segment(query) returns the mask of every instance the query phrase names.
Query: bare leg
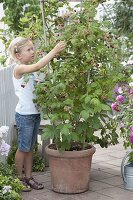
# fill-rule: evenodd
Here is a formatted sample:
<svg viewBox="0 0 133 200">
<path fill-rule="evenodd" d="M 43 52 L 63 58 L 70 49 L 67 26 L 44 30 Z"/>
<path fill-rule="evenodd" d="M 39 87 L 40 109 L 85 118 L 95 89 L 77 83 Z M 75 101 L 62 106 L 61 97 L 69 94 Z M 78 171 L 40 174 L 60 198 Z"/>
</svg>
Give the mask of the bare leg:
<svg viewBox="0 0 133 200">
<path fill-rule="evenodd" d="M 26 153 L 19 150 L 17 150 L 16 153 L 15 157 L 16 171 L 17 176 L 25 187 L 23 190 L 24 192 L 28 192 L 31 191 L 31 187 L 27 184 L 23 176 L 23 170 L 25 159 L 25 155 Z"/>
<path fill-rule="evenodd" d="M 24 163 L 25 177 L 28 179 L 32 177 L 32 171 L 33 157 L 33 153 L 31 150 L 30 152 L 26 152 L 25 155 L 24 159 Z"/>
<path fill-rule="evenodd" d="M 23 171 L 24 161 L 25 153 L 19 150 L 17 150 L 16 153 L 15 158 L 16 172 L 18 177 L 22 178 L 23 176 Z"/>
<path fill-rule="evenodd" d="M 33 157 L 33 151 L 31 151 L 26 153 L 25 154 L 24 163 L 25 177 L 26 182 L 31 188 L 39 190 L 44 188 L 44 187 L 42 183 L 38 183 L 32 176 L 32 171 Z"/>
</svg>

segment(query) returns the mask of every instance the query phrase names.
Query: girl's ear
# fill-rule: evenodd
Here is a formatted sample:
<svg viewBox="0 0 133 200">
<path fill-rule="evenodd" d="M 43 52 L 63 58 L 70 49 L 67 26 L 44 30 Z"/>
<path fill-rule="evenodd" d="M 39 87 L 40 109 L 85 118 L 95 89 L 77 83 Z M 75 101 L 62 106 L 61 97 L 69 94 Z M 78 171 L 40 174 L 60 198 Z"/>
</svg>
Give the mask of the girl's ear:
<svg viewBox="0 0 133 200">
<path fill-rule="evenodd" d="M 21 60 L 21 58 L 22 58 L 20 53 L 16 53 L 16 59 Z"/>
</svg>

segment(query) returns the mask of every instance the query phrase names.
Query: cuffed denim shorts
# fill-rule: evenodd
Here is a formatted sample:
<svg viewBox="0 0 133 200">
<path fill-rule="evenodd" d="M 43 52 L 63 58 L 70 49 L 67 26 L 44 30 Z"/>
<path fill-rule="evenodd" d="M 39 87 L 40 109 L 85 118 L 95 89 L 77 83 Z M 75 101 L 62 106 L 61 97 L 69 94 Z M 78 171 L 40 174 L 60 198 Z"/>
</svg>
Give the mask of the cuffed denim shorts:
<svg viewBox="0 0 133 200">
<path fill-rule="evenodd" d="M 18 131 L 18 149 L 23 152 L 28 152 L 33 149 L 37 141 L 37 136 L 39 128 L 40 122 L 40 114 L 23 115 L 16 113 L 15 116 L 16 124 Z"/>
</svg>

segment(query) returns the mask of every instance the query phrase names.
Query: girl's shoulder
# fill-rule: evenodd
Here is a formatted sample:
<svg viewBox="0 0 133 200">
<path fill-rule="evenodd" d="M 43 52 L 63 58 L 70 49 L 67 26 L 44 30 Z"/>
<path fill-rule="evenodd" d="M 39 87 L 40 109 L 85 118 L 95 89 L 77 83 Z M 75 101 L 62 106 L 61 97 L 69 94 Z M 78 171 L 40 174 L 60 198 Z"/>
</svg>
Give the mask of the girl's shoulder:
<svg viewBox="0 0 133 200">
<path fill-rule="evenodd" d="M 14 69 L 15 69 L 20 65 L 18 64 L 14 62 L 15 63 L 13 63 L 9 66 L 12 67 Z"/>
</svg>

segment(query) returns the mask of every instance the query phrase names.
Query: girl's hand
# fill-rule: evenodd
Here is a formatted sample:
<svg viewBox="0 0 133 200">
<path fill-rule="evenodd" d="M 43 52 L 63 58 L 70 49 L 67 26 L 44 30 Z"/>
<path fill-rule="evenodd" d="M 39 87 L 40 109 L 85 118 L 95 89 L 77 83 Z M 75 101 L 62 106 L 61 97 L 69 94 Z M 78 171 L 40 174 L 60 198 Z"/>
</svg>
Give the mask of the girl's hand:
<svg viewBox="0 0 133 200">
<path fill-rule="evenodd" d="M 57 54 L 63 50 L 66 46 L 66 43 L 64 41 L 60 41 L 53 49 L 55 52 L 55 54 Z"/>
</svg>

